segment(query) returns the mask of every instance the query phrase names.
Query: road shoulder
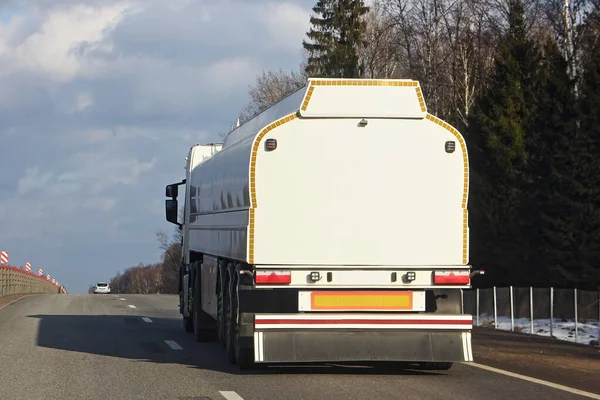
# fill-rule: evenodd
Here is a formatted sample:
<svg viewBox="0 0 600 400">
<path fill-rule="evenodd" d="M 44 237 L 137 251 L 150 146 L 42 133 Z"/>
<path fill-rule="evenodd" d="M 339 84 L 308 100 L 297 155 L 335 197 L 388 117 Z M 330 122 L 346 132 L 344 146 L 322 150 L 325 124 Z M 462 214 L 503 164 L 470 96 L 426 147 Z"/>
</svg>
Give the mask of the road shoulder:
<svg viewBox="0 0 600 400">
<path fill-rule="evenodd" d="M 7 306 L 21 299 L 30 295 L 31 294 L 14 294 L 16 295 L 11 295 L 0 297 L 0 310 L 1 310 Z"/>
<path fill-rule="evenodd" d="M 565 341 L 538 336 L 486 328 L 474 328 L 473 333 L 473 349 L 475 362 L 519 374 L 548 381 L 577 389 L 600 394 L 600 348 L 591 346 L 579 345 Z"/>
</svg>

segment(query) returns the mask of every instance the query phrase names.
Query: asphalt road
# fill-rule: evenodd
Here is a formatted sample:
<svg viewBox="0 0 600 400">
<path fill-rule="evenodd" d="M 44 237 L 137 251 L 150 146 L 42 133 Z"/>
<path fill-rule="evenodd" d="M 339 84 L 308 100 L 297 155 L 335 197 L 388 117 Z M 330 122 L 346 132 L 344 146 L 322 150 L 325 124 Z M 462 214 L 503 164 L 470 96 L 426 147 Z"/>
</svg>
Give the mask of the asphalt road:
<svg viewBox="0 0 600 400">
<path fill-rule="evenodd" d="M 177 309 L 177 297 L 164 295 L 37 295 L 24 298 L 0 310 L 0 399 L 20 400 L 37 399 L 141 399 L 180 400 L 325 399 L 329 400 L 382 399 L 461 399 L 543 399 L 580 400 L 584 397 L 549 387 L 457 363 L 451 370 L 441 373 L 406 371 L 394 368 L 360 366 L 344 367 L 325 365 L 315 366 L 273 367 L 253 372 L 239 372 L 225 360 L 224 351 L 216 344 L 197 343 L 183 330 Z"/>
</svg>

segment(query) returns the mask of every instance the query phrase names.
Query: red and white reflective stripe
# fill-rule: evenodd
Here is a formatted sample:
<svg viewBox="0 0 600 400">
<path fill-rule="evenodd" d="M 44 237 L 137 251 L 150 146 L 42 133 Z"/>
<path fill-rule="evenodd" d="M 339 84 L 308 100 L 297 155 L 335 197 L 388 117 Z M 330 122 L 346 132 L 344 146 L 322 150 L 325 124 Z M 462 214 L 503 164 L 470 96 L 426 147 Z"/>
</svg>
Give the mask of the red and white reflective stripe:
<svg viewBox="0 0 600 400">
<path fill-rule="evenodd" d="M 255 318 L 255 329 L 288 329 L 293 328 L 298 329 L 350 329 L 354 328 L 363 329 L 400 329 L 439 330 L 472 330 L 473 319 L 471 315 L 398 315 L 366 314 L 320 314 L 316 315 L 308 314 L 257 314 Z"/>
<path fill-rule="evenodd" d="M 50 274 L 47 274 L 46 277 L 47 280 L 50 280 L 51 279 Z"/>
<path fill-rule="evenodd" d="M 43 270 L 42 269 L 38 269 L 38 276 L 43 276 Z"/>
<path fill-rule="evenodd" d="M 31 264 L 28 262 L 26 262 L 25 267 L 26 271 L 29 271 L 27 272 L 31 271 Z"/>
<path fill-rule="evenodd" d="M 0 264 L 8 264 L 8 252 L 6 251 L 1 251 L 0 254 Z"/>
<path fill-rule="evenodd" d="M 470 271 L 466 270 L 458 270 L 454 271 L 434 271 L 434 284 L 463 285 L 468 285 L 470 282 Z"/>
</svg>

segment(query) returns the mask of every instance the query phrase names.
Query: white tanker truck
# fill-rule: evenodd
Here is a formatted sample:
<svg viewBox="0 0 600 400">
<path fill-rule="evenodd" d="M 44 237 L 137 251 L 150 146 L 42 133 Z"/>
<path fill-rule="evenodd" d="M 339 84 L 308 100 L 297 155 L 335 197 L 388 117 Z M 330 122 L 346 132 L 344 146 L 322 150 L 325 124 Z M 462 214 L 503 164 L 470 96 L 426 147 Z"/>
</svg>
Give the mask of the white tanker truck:
<svg viewBox="0 0 600 400">
<path fill-rule="evenodd" d="M 180 283 L 180 310 L 185 330 L 193 333 L 197 341 L 217 341 L 225 348 L 228 360 L 244 369 L 263 363 L 341 362 L 386 361 L 408 363 L 423 369 L 449 369 L 454 362 L 473 361 L 471 342 L 472 316 L 463 312 L 462 289 L 470 289 L 473 272 L 469 264 L 468 189 L 469 168 L 466 144 L 460 132 L 428 112 L 417 80 L 331 79 L 309 79 L 307 85 L 231 131 L 222 144 L 194 145 L 188 153 L 185 180 L 166 186 L 166 220 L 178 225 L 183 232 Z M 178 223 L 178 185 L 185 185 L 183 223 Z"/>
</svg>

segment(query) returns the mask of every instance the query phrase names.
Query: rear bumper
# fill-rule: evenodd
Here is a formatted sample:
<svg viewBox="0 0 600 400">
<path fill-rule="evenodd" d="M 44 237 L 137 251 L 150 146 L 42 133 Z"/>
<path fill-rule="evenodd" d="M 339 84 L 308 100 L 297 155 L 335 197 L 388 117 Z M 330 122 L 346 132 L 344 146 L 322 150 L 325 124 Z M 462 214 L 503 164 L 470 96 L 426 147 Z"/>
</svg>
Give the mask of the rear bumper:
<svg viewBox="0 0 600 400">
<path fill-rule="evenodd" d="M 362 331 L 284 331 L 255 332 L 254 341 L 254 357 L 256 363 L 315 362 L 346 362 L 377 361 L 422 362 L 432 361 L 441 362 L 472 362 L 471 332 L 460 332 L 402 331 L 364 330 Z"/>
<path fill-rule="evenodd" d="M 472 315 L 425 315 L 421 314 L 403 315 L 381 315 L 365 314 L 347 315 L 321 314 L 317 315 L 303 314 L 286 315 L 260 314 L 255 316 L 254 339 L 254 361 L 260 363 L 311 362 L 337 362 L 386 361 L 409 362 L 473 362 L 471 340 Z"/>
</svg>

